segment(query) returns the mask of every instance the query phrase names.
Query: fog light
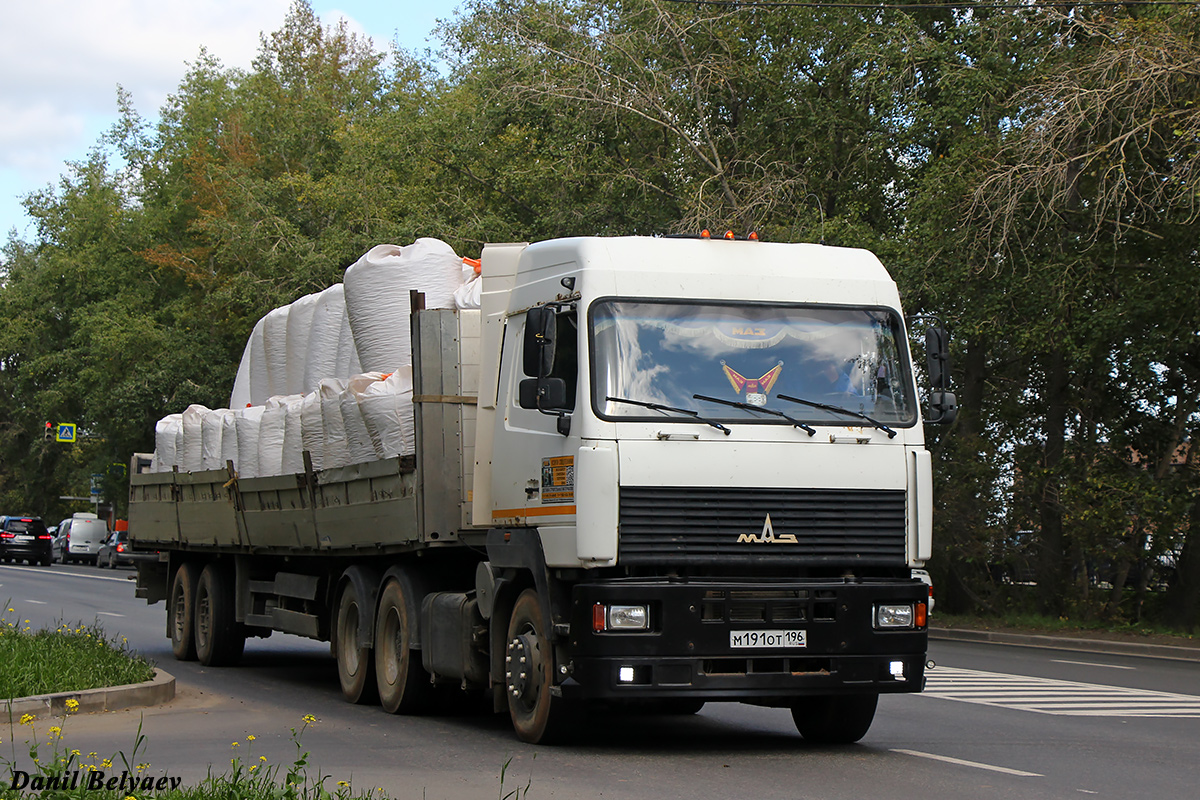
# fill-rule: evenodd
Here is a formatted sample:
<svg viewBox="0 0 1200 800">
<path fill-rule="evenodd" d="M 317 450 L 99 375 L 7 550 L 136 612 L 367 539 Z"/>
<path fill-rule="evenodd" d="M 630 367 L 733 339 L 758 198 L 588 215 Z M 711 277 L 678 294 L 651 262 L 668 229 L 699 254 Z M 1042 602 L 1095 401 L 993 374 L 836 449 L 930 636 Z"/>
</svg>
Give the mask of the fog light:
<svg viewBox="0 0 1200 800">
<path fill-rule="evenodd" d="M 632 683 L 634 680 L 634 668 L 631 666 L 621 666 L 619 669 L 618 678 L 619 682 L 626 683 Z"/>
<path fill-rule="evenodd" d="M 876 607 L 875 620 L 875 627 L 879 629 L 889 629 L 912 628 L 914 624 L 914 610 L 912 604 L 885 604 Z"/>
<path fill-rule="evenodd" d="M 904 662 L 900 661 L 892 661 L 889 665 L 889 671 L 892 677 L 896 680 L 901 681 L 905 680 Z"/>
<path fill-rule="evenodd" d="M 608 608 L 607 621 L 607 630 L 646 630 L 649 626 L 649 618 L 648 607 L 643 605 L 613 605 Z"/>
</svg>

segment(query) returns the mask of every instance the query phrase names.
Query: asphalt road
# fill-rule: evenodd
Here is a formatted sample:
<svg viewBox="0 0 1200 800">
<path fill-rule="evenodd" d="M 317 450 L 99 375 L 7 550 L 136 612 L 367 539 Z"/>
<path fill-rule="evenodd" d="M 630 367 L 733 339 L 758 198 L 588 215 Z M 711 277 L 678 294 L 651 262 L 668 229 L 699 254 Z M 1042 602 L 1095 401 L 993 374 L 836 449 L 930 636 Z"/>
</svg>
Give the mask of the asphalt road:
<svg viewBox="0 0 1200 800">
<path fill-rule="evenodd" d="M 230 768 L 230 761 L 290 765 L 299 752 L 309 752 L 308 776 L 328 776 L 327 788 L 348 779 L 356 790 L 381 787 L 396 798 L 493 798 L 519 788 L 531 798 L 874 798 L 930 800 L 969 798 L 1196 797 L 1196 765 L 1200 763 L 1200 664 L 960 642 L 932 642 L 930 656 L 936 663 L 924 695 L 884 697 L 871 731 L 858 746 L 813 747 L 799 738 L 786 711 L 710 703 L 699 715 L 590 717 L 575 744 L 556 748 L 522 745 L 512 736 L 507 719 L 465 707 L 441 717 L 393 717 L 376 708 L 343 703 L 327 645 L 289 636 L 249 640 L 242 667 L 214 670 L 173 660 L 166 637 L 164 605 L 148 606 L 133 597 L 132 573 L 79 566 L 42 568 L 0 565 L 0 599 L 8 598 L 5 620 L 37 628 L 58 622 L 96 621 L 178 678 L 178 698 L 162 708 L 71 717 L 64 723 L 66 746 L 104 757 L 123 751 L 132 763 L 151 763 L 150 774 L 182 777 L 190 783 Z M 0 732 L 0 755 L 19 762 L 26 729 Z M 318 720 L 294 740 L 308 713 Z M 146 740 L 132 753 L 139 726 Z"/>
</svg>

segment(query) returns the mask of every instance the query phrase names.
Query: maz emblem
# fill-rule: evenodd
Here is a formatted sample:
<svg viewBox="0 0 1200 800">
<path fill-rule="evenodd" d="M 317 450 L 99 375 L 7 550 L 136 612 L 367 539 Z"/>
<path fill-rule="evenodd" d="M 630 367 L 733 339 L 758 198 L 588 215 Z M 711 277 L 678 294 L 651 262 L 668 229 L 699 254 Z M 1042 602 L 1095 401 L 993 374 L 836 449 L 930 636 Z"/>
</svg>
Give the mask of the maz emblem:
<svg viewBox="0 0 1200 800">
<path fill-rule="evenodd" d="M 770 515 L 768 513 L 765 518 L 762 530 L 759 535 L 749 534 L 740 534 L 736 543 L 775 544 L 798 544 L 798 540 L 794 534 L 781 534 L 776 536 L 773 531 Z"/>
</svg>

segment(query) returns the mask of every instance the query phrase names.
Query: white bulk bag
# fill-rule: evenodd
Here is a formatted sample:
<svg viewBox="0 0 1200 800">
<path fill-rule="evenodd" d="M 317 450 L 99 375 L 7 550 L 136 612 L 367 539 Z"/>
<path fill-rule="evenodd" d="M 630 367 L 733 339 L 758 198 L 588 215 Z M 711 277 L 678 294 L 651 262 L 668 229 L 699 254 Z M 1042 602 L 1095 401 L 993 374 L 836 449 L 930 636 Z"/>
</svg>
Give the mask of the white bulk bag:
<svg viewBox="0 0 1200 800">
<path fill-rule="evenodd" d="M 306 368 L 313 319 L 318 303 L 319 293 L 313 293 L 303 296 L 290 304 L 286 327 L 286 349 L 287 353 L 286 382 L 286 394 L 303 394 L 310 390 L 305 387 Z"/>
<path fill-rule="evenodd" d="M 346 271 L 344 281 L 347 310 L 355 344 L 362 368 L 366 372 L 377 371 L 390 372 L 398 367 L 411 365 L 409 320 L 410 310 L 410 290 L 415 289 L 425 293 L 425 308 L 454 308 L 454 291 L 462 282 L 462 261 L 446 243 L 432 238 L 422 238 L 407 247 L 383 244 L 371 249 Z"/>
<path fill-rule="evenodd" d="M 281 457 L 280 473 L 285 475 L 304 472 L 302 435 L 303 431 L 302 421 L 303 395 L 295 394 L 288 396 L 285 404 L 286 412 L 285 419 L 284 440 Z"/>
<path fill-rule="evenodd" d="M 357 393 L 357 400 L 377 457 L 381 459 L 415 453 L 415 433 L 413 412 L 411 367 L 401 367 L 385 379 L 368 385 Z"/>
<path fill-rule="evenodd" d="M 230 408 L 236 410 L 251 405 L 261 405 L 270 394 L 267 372 L 266 351 L 264 341 L 265 317 L 257 321 L 246 344 L 235 380 L 230 400 Z"/>
<path fill-rule="evenodd" d="M 339 378 L 328 378 L 320 381 L 317 391 L 322 422 L 323 454 L 322 460 L 323 470 L 346 466 L 351 463 L 346 438 L 345 426 L 341 411 L 340 398 L 346 387 L 346 381 Z"/>
<path fill-rule="evenodd" d="M 364 373 L 350 326 L 348 313 L 343 308 L 343 315 L 338 345 L 338 370 L 334 376 L 347 382 L 352 376 Z"/>
<path fill-rule="evenodd" d="M 233 462 L 236 470 L 238 462 L 238 444 L 236 432 L 236 413 L 230 409 L 224 409 L 220 412 L 222 421 L 221 456 L 221 467 L 225 466 L 226 462 Z"/>
<path fill-rule="evenodd" d="M 191 404 L 184 410 L 182 417 L 183 441 L 183 449 L 178 458 L 180 469 L 189 472 L 199 471 L 203 469 L 203 418 L 211 410 L 201 404 Z"/>
<path fill-rule="evenodd" d="M 288 394 L 287 387 L 287 321 L 290 310 L 289 306 L 274 309 L 264 317 L 263 339 L 265 356 L 266 382 L 270 396 L 280 396 Z"/>
<path fill-rule="evenodd" d="M 238 457 L 235 462 L 237 466 L 239 476 L 245 478 L 259 477 L 258 456 L 258 446 L 261 422 L 265 409 L 264 405 L 256 405 L 235 410 L 235 426 Z"/>
<path fill-rule="evenodd" d="M 355 375 L 347 383 L 346 389 L 338 397 L 344 426 L 349 459 L 351 464 L 376 460 L 377 456 L 357 401 L 357 396 L 371 384 L 382 380 L 382 374 L 377 372 Z"/>
<path fill-rule="evenodd" d="M 170 414 L 156 422 L 155 433 L 155 452 L 153 461 L 152 472 L 169 472 L 178 464 L 177 441 L 182 431 L 182 414 Z"/>
<path fill-rule="evenodd" d="M 286 430 L 288 396 L 276 395 L 269 398 L 265 404 L 260 422 L 257 451 L 258 455 L 258 476 L 264 477 L 282 474 L 283 453 Z"/>
<path fill-rule="evenodd" d="M 343 327 L 349 328 L 345 310 L 344 287 L 339 282 L 318 294 L 311 322 L 304 368 L 304 393 L 314 392 L 323 378 L 348 377 L 349 373 L 341 374 L 339 370 L 349 368 L 348 362 L 339 362 L 339 345 Z"/>
<path fill-rule="evenodd" d="M 224 463 L 222 459 L 223 441 L 223 414 L 227 409 L 219 409 L 210 411 L 203 416 L 201 428 L 202 432 L 202 470 L 224 469 Z"/>
<path fill-rule="evenodd" d="M 309 452 L 313 470 L 324 469 L 324 437 L 320 395 L 316 390 L 304 395 L 301 410 L 301 438 L 303 450 Z"/>
</svg>

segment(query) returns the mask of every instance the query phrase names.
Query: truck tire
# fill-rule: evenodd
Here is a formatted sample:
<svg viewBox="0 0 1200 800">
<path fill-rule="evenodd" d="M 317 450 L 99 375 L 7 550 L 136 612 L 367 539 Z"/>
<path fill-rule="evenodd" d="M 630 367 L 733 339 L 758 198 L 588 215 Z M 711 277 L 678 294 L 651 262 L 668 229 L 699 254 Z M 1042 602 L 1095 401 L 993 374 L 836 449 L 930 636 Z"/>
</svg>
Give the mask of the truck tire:
<svg viewBox="0 0 1200 800">
<path fill-rule="evenodd" d="M 335 643 L 335 656 L 342 693 L 346 701 L 357 704 L 372 704 L 378 699 L 374 677 L 372 648 L 358 645 L 358 631 L 362 615 L 368 613 L 354 583 L 347 582 L 340 593 L 336 612 Z"/>
<path fill-rule="evenodd" d="M 198 575 L 196 564 L 184 563 L 176 570 L 169 595 L 168 618 L 168 626 L 174 656 L 178 661 L 196 661 L 196 654 L 194 633 L 195 605 L 195 592 Z"/>
<path fill-rule="evenodd" d="M 878 693 L 819 696 L 800 698 L 793 703 L 791 711 L 795 725 L 805 740 L 817 744 L 850 744 L 859 741 L 871 726 L 877 705 Z"/>
<path fill-rule="evenodd" d="M 235 619 L 234 596 L 231 583 L 226 572 L 216 564 L 208 564 L 202 571 L 196 586 L 194 633 L 197 659 L 205 666 L 231 666 L 239 661 L 244 650 L 245 632 Z"/>
<path fill-rule="evenodd" d="M 548 636 L 549 629 L 537 593 L 530 588 L 519 595 L 514 605 L 508 627 L 505 665 L 506 673 L 505 687 L 512 724 L 519 739 L 531 743 L 552 744 L 562 741 L 569 727 L 568 710 L 563 699 L 552 694 L 555 664 L 553 647 Z"/>
<path fill-rule="evenodd" d="M 407 596 L 400 581 L 393 579 L 388 581 L 380 592 L 375 632 L 375 673 L 380 702 L 385 710 L 394 714 L 418 714 L 426 711 L 431 707 L 435 689 L 422 665 L 420 652 L 409 647 L 411 641 L 410 620 L 416 616 L 409 613 L 412 599 Z"/>
</svg>

